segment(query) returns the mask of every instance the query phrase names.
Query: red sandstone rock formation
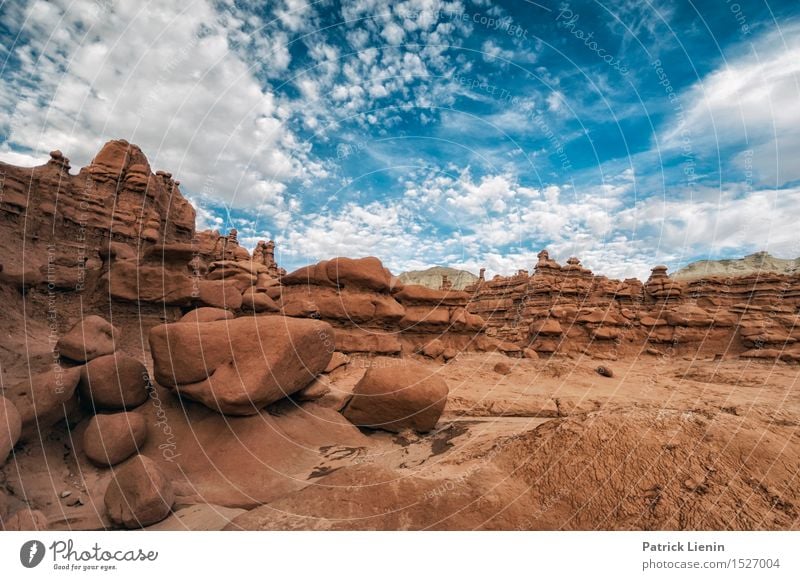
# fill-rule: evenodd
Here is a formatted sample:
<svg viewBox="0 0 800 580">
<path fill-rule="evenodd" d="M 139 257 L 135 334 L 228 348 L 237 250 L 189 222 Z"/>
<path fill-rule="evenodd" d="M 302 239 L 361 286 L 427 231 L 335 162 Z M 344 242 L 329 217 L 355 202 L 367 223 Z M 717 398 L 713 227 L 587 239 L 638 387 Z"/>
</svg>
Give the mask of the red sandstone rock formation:
<svg viewBox="0 0 800 580">
<path fill-rule="evenodd" d="M 689 354 L 704 352 L 711 354 L 730 353 L 753 357 L 760 349 L 767 358 L 799 359 L 800 353 L 795 345 L 799 337 L 797 308 L 800 303 L 800 275 L 763 274 L 729 278 L 711 278 L 682 281 L 669 278 L 666 266 L 656 266 L 645 284 L 633 279 L 618 281 L 594 275 L 575 258 L 570 258 L 564 268 L 551 259 L 547 252 L 542 250 L 533 276 L 522 273 L 481 282 L 466 289 L 472 295 L 468 310 L 485 318 L 491 335 L 543 353 L 569 353 L 582 352 L 617 355 L 642 352 L 649 348 L 674 349 Z"/>
<path fill-rule="evenodd" d="M 0 215 L 4 216 L 0 230 L 5 246 L 2 278 L 9 282 L 29 286 L 46 283 L 65 289 L 77 289 L 92 283 L 102 266 L 101 256 L 107 253 L 110 241 L 121 241 L 136 253 L 139 246 L 157 242 L 189 241 L 194 231 L 195 211 L 181 194 L 177 182 L 166 172 L 153 173 L 141 149 L 123 140 L 108 141 L 88 166 L 71 175 L 69 162 L 60 151 L 53 151 L 47 164 L 32 168 L 22 168 L 0 162 L 0 172 L 3 176 L 0 198 Z"/>
</svg>

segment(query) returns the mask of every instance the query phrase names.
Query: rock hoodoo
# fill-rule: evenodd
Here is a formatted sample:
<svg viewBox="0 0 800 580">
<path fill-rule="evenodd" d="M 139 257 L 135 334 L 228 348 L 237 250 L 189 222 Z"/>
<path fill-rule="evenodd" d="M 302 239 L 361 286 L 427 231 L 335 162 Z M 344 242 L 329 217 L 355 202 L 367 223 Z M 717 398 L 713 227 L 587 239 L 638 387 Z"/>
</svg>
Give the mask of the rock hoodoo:
<svg viewBox="0 0 800 580">
<path fill-rule="evenodd" d="M 374 257 L 357 259 L 337 258 L 300 269 L 281 278 L 279 287 L 271 288 L 269 293 L 281 307 L 284 316 L 321 318 L 334 325 L 336 350 L 348 353 L 400 354 L 404 349 L 411 352 L 434 339 L 459 350 L 466 349 L 475 350 L 493 347 L 482 335 L 483 319 L 466 311 L 469 295 L 463 292 L 435 290 L 421 286 L 403 285 Z"/>
</svg>

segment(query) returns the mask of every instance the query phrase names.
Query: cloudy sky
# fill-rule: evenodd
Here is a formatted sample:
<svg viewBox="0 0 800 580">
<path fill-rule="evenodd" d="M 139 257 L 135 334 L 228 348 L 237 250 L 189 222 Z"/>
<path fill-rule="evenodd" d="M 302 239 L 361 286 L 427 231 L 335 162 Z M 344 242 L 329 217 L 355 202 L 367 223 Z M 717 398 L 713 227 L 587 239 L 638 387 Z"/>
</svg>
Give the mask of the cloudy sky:
<svg viewBox="0 0 800 580">
<path fill-rule="evenodd" d="M 455 0 L 248 1 L 244 0 L 0 0 L 0 160 L 29 166 L 43 163 L 51 149 L 59 148 L 80 168 L 109 139 L 124 138 L 143 147 L 154 169 L 171 170 L 198 208 L 199 227 L 237 228 L 245 244 L 275 238 L 279 262 L 289 269 L 336 255 L 380 257 L 395 272 L 440 264 L 504 274 L 531 267 L 541 247 L 562 262 L 574 254 L 598 274 L 645 277 L 657 262 L 676 267 L 697 259 L 735 257 L 765 249 L 780 257 L 800 257 L 800 93 L 800 7 L 795 0 L 601 0 L 581 2 Z"/>
</svg>

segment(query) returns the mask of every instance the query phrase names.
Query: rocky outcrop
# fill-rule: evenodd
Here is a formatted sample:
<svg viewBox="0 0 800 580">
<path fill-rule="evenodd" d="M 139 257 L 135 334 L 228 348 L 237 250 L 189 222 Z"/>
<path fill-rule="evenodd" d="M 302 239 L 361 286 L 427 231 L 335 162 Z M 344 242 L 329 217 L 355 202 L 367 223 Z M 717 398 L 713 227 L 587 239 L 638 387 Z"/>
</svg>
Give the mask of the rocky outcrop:
<svg viewBox="0 0 800 580">
<path fill-rule="evenodd" d="M 1 163 L 0 232 L 9 251 L 3 258 L 0 279 L 28 293 L 31 289 L 45 300 L 77 300 L 96 311 L 121 311 L 125 304 L 136 305 L 141 315 L 148 307 L 161 308 L 169 320 L 179 317 L 183 308 L 214 307 L 238 311 L 243 305 L 242 293 L 247 293 L 244 306 L 250 311 L 267 312 L 273 309 L 264 293 L 284 272 L 275 261 L 275 243 L 261 240 L 252 254 L 239 244 L 235 229 L 225 235 L 211 231 L 195 233 L 195 210 L 181 194 L 178 182 L 166 171 L 152 172 L 142 149 L 123 140 L 109 141 L 88 165 L 76 175 L 69 174 L 69 161 L 56 150 L 47 164 L 33 168 L 22 168 Z"/>
<path fill-rule="evenodd" d="M 2 191 L 0 198 L 0 233 L 9 252 L 3 258 L 3 279 L 21 287 L 43 285 L 64 290 L 81 291 L 92 287 L 102 270 L 102 256 L 109 253 L 111 243 L 122 242 L 136 253 L 140 247 L 159 242 L 164 243 L 191 239 L 194 231 L 195 210 L 180 192 L 178 184 L 169 173 L 161 171 L 154 173 L 140 148 L 123 140 L 107 142 L 90 163 L 75 175 L 70 173 L 69 160 L 59 151 L 53 151 L 47 164 L 32 168 L 22 168 L 0 162 L 0 172 L 3 176 Z"/>
<path fill-rule="evenodd" d="M 141 260 L 121 259 L 112 259 L 106 272 L 100 279 L 102 294 L 117 302 L 142 303 L 151 303 L 168 306 L 183 307 L 210 307 L 237 310 L 242 304 L 242 289 L 233 281 L 206 278 L 192 261 L 196 258 L 195 250 L 191 244 L 173 244 L 153 247 L 143 254 Z"/>
<path fill-rule="evenodd" d="M 677 351 L 691 355 L 704 352 L 711 354 L 740 354 L 749 349 L 774 349 L 785 359 L 795 358 L 800 300 L 800 275 L 761 274 L 724 278 L 715 277 L 680 280 L 668 277 L 666 266 L 656 266 L 645 283 L 632 279 L 620 281 L 594 275 L 575 258 L 570 258 L 565 266 L 558 264 L 543 250 L 532 276 L 523 270 L 513 276 L 482 280 L 467 289 L 471 296 L 468 311 L 486 318 L 488 335 L 543 353 L 587 353 L 616 356 L 629 353 Z"/>
</svg>

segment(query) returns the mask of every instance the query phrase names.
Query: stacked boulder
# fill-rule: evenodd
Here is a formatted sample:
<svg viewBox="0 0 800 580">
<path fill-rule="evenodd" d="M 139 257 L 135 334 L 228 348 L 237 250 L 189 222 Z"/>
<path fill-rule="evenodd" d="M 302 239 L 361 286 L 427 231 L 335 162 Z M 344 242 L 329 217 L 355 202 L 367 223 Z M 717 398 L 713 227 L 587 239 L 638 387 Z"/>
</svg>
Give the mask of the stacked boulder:
<svg viewBox="0 0 800 580">
<path fill-rule="evenodd" d="M 109 358 L 114 359 L 115 343 L 118 330 L 101 317 L 93 315 L 85 318 L 75 325 L 56 342 L 53 367 L 46 371 L 32 374 L 27 379 L 7 389 L 6 395 L 18 411 L 21 421 L 21 440 L 27 440 L 36 437 L 60 421 L 75 422 L 81 417 L 80 399 L 78 389 L 86 370 L 87 366 L 72 366 L 83 363 L 104 366 L 103 360 Z M 110 370 L 97 382 L 103 382 L 106 390 L 114 389 Z"/>
<path fill-rule="evenodd" d="M 84 454 L 94 464 L 101 467 L 111 467 L 127 461 L 142 449 L 147 439 L 147 425 L 143 415 L 133 410 L 148 401 L 150 382 L 147 370 L 143 363 L 116 350 L 120 331 L 100 316 L 90 315 L 77 323 L 56 342 L 53 368 L 30 377 L 5 391 L 8 398 L 0 398 L 0 461 L 4 461 L 15 444 L 44 438 L 52 426 L 65 421 L 70 426 L 77 425 Z M 4 522 L 5 529 L 45 529 L 48 521 L 41 512 L 24 508 Z M 109 517 L 115 523 L 125 525 L 127 520 L 116 518 L 110 510 Z M 135 505 L 136 497 L 130 495 L 129 500 Z"/>
</svg>

